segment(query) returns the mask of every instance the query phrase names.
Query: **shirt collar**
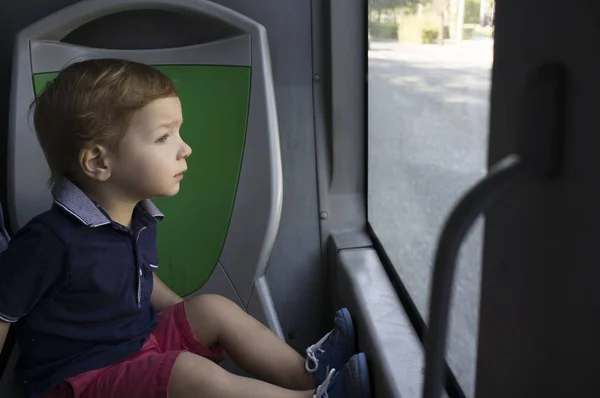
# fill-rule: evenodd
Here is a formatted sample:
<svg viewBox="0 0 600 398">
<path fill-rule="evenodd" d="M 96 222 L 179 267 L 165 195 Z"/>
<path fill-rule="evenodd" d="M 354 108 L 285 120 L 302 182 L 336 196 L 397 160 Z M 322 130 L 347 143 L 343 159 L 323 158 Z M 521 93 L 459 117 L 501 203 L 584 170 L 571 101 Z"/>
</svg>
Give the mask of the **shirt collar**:
<svg viewBox="0 0 600 398">
<path fill-rule="evenodd" d="M 81 190 L 73 183 L 67 179 L 63 179 L 54 185 L 52 192 L 54 202 L 68 213 L 77 219 L 85 225 L 91 227 L 97 227 L 113 223 L 108 216 Z M 144 211 L 156 219 L 160 220 L 164 219 L 164 215 L 160 211 L 150 200 L 144 200 L 139 203 Z"/>
</svg>

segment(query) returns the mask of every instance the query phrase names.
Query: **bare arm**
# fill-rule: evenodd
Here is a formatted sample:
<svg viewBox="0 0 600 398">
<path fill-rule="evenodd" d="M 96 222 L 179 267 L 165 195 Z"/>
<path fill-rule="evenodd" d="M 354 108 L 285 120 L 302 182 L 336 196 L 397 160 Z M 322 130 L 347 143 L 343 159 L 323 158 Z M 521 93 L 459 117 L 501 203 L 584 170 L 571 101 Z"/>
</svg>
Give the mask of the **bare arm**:
<svg viewBox="0 0 600 398">
<path fill-rule="evenodd" d="M 159 312 L 169 307 L 182 301 L 183 299 L 175 293 L 161 281 L 159 277 L 155 273 L 153 276 L 154 286 L 153 291 L 151 297 L 151 302 L 154 308 Z"/>
<path fill-rule="evenodd" d="M 11 324 L 9 323 L 4 322 L 0 321 L 0 352 L 1 354 L 7 335 Z"/>
</svg>

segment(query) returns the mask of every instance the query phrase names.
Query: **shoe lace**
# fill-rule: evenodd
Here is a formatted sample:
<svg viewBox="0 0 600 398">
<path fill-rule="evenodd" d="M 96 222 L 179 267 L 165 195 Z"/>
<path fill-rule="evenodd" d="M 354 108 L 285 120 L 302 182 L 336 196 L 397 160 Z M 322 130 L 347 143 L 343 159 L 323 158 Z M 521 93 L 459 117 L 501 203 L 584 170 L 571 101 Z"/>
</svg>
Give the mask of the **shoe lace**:
<svg viewBox="0 0 600 398">
<path fill-rule="evenodd" d="M 333 332 L 333 330 L 328 333 L 320 340 L 306 349 L 306 355 L 305 368 L 307 372 L 312 373 L 316 372 L 318 368 L 319 361 L 316 357 L 317 352 L 321 353 L 325 352 L 321 347 Z M 314 367 L 310 365 L 314 365 Z"/>
<path fill-rule="evenodd" d="M 331 369 L 323 383 L 319 386 L 318 386 L 313 398 L 327 398 L 329 397 L 327 392 L 329 388 L 329 387 L 333 380 L 336 373 L 336 369 Z"/>
</svg>

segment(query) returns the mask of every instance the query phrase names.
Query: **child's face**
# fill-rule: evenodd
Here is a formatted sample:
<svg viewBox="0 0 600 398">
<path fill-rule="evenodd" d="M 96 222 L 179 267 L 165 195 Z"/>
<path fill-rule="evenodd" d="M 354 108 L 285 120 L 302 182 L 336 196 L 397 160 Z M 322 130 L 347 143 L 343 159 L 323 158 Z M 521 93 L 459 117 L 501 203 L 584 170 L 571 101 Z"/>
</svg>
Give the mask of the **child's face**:
<svg viewBox="0 0 600 398">
<path fill-rule="evenodd" d="M 186 159 L 191 153 L 191 149 L 182 139 L 179 132 L 183 120 L 180 99 L 175 97 L 154 100 L 134 115 L 130 125 L 118 148 L 118 152 L 113 160 L 111 168 L 111 181 L 130 196 L 138 200 L 160 197 L 172 196 L 178 193 L 183 174 L 187 169 Z"/>
</svg>

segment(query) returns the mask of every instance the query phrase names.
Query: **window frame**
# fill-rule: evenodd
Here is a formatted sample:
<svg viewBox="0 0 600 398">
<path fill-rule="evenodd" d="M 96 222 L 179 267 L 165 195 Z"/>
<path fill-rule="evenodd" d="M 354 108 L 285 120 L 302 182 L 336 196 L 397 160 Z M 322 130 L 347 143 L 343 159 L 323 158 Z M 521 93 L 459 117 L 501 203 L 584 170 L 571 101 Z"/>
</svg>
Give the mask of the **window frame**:
<svg viewBox="0 0 600 398">
<path fill-rule="evenodd" d="M 422 389 L 422 375 L 420 371 L 424 361 L 422 342 L 425 325 L 368 219 L 368 45 L 367 41 L 368 23 L 368 3 L 363 0 L 312 0 L 313 34 L 313 94 L 321 237 L 326 276 L 335 288 L 328 307 L 348 306 L 358 319 L 360 344 L 376 368 L 384 371 L 380 374 L 374 373 L 376 392 L 388 396 L 413 396 Z M 378 310 L 374 307 L 386 308 L 397 316 L 393 321 L 399 325 L 412 325 L 409 329 L 403 328 L 403 347 L 395 346 L 398 336 L 386 333 L 385 325 L 376 321 Z M 465 397 L 456 379 L 447 365 L 448 371 L 447 392 L 451 398 Z M 386 297 L 385 303 L 371 308 L 365 305 L 376 295 Z M 360 277 L 366 274 L 376 282 L 370 286 Z M 394 362 L 397 367 L 393 372 L 386 371 L 386 365 Z M 412 379 L 402 378 L 397 374 L 415 374 Z M 397 360 L 409 351 L 409 359 Z M 356 264 L 362 257 L 365 261 L 362 267 Z M 393 348 L 386 350 L 378 349 L 386 344 Z M 420 369 L 418 375 L 411 372 L 416 368 Z"/>
</svg>

